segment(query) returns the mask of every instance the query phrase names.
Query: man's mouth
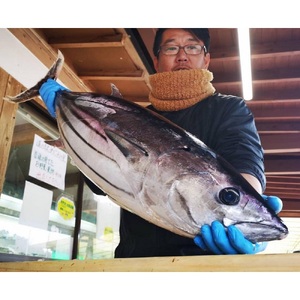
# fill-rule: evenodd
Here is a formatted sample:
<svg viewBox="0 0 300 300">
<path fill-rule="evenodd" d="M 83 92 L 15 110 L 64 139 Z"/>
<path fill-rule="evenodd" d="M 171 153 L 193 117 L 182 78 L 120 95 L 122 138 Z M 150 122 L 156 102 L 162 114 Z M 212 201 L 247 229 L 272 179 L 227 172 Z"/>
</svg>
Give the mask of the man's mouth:
<svg viewBox="0 0 300 300">
<path fill-rule="evenodd" d="M 178 65 L 172 70 L 175 71 L 186 70 L 190 70 L 191 68 L 189 66 L 185 65 Z"/>
<path fill-rule="evenodd" d="M 174 71 L 185 70 L 189 70 L 190 68 L 186 66 L 179 66 L 175 68 L 174 67 Z"/>
</svg>

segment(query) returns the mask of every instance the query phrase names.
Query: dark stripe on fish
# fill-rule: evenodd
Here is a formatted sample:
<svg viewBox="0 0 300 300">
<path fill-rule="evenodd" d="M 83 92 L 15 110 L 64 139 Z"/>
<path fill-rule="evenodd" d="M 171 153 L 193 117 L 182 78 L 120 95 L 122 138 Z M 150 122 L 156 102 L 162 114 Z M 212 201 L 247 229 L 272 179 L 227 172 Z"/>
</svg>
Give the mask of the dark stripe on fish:
<svg viewBox="0 0 300 300">
<path fill-rule="evenodd" d="M 133 145 L 136 148 L 146 156 L 149 156 L 148 152 L 143 148 L 135 143 L 126 138 L 125 137 L 118 134 L 109 130 L 105 130 L 105 132 L 107 135 L 114 143 L 124 155 L 126 157 L 128 157 L 130 155 L 130 151 L 126 147 L 124 141 L 125 141 L 129 144 Z"/>
</svg>

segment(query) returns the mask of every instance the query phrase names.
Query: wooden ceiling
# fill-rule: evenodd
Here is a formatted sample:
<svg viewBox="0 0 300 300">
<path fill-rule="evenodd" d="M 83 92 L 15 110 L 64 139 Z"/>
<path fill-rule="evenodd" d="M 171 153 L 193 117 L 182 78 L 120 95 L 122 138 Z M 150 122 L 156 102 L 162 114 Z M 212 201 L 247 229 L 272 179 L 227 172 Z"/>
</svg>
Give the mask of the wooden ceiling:
<svg viewBox="0 0 300 300">
<path fill-rule="evenodd" d="M 265 152 L 265 166 L 267 178 L 267 188 L 264 194 L 280 196 L 284 203 L 284 207 L 281 216 L 300 216 L 300 29 L 286 28 L 256 28 L 250 30 L 251 41 L 253 90 L 253 100 L 247 102 L 254 115 Z M 153 72 L 151 47 L 155 32 L 154 28 L 125 29 L 105 28 L 89 29 L 63 28 L 45 29 L 9 29 L 15 36 L 48 67 L 52 64 L 56 57 L 58 48 L 64 54 L 66 65 L 61 75 L 60 80 L 73 91 L 93 91 L 101 93 L 110 94 L 110 83 L 114 83 L 118 87 L 124 98 L 144 105 L 148 104 L 149 83 L 148 78 Z M 240 68 L 237 32 L 236 28 L 211 28 L 210 32 L 211 36 L 211 61 L 209 69 L 213 72 L 214 76 L 213 84 L 218 92 L 242 96 Z"/>
</svg>

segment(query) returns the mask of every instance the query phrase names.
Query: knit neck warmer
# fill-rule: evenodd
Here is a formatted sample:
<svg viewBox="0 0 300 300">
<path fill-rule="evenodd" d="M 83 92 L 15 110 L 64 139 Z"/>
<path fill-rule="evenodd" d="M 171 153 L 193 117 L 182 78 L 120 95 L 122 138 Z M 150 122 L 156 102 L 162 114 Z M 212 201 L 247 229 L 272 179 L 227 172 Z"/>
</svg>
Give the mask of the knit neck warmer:
<svg viewBox="0 0 300 300">
<path fill-rule="evenodd" d="M 154 108 L 160 111 L 176 111 L 187 108 L 206 98 L 214 93 L 215 89 L 210 82 L 213 78 L 213 74 L 209 71 L 205 69 L 192 69 L 188 70 L 182 70 L 158 73 L 150 76 L 149 78 L 152 89 L 149 95 L 149 99 Z"/>
</svg>

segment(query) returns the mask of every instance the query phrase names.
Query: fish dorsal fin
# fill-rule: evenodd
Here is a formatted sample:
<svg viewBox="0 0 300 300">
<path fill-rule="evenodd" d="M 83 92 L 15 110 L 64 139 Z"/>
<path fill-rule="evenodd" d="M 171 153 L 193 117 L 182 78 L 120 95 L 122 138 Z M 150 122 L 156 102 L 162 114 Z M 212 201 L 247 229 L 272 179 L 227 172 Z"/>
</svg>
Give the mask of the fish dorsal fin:
<svg viewBox="0 0 300 300">
<path fill-rule="evenodd" d="M 113 83 L 109 84 L 111 85 L 111 95 L 115 97 L 122 98 L 123 98 L 123 97 L 118 88 Z"/>
</svg>

